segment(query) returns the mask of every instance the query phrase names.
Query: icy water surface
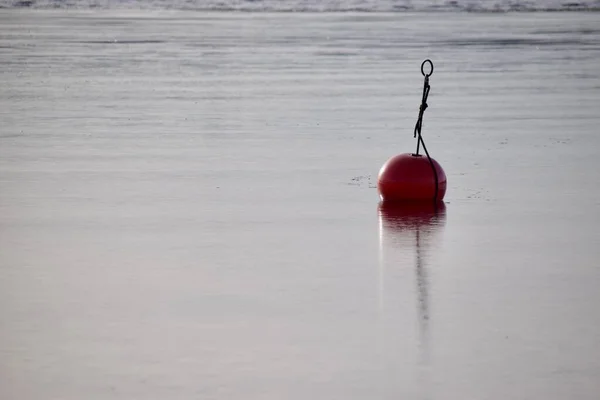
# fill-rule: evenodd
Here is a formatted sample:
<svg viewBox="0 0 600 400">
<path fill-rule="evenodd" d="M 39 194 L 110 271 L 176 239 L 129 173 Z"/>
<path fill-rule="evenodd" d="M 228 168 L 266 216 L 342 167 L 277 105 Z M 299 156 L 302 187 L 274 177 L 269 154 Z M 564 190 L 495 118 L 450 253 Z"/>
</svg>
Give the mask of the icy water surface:
<svg viewBox="0 0 600 400">
<path fill-rule="evenodd" d="M 600 17 L 597 13 L 437 14 L 311 14 L 5 10 L 0 12 L 0 393 L 2 399 L 433 399 L 596 399 L 600 397 L 600 189 L 600 135 Z M 427 57 L 436 63 L 423 132 L 430 151 L 444 167 L 449 181 L 444 210 L 381 208 L 375 187 L 378 168 L 393 154 L 414 151 L 412 133 L 422 89 L 421 61 Z"/>
</svg>

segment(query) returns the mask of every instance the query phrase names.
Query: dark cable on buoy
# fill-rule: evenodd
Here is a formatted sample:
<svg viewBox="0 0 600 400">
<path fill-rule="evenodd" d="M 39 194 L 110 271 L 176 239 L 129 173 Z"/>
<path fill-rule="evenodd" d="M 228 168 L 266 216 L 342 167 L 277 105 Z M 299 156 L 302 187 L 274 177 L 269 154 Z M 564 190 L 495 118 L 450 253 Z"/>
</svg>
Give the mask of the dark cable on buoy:
<svg viewBox="0 0 600 400">
<path fill-rule="evenodd" d="M 437 204 L 438 192 L 438 177 L 436 169 L 428 152 L 421 134 L 423 114 L 428 106 L 427 103 L 427 99 L 430 91 L 429 78 L 432 74 L 434 70 L 433 62 L 429 59 L 426 59 L 421 66 L 421 72 L 424 77 L 424 82 L 422 100 L 419 110 L 418 120 L 415 126 L 414 133 L 416 139 L 418 135 L 416 154 L 415 152 L 414 156 L 420 156 L 419 153 L 420 145 L 422 145 L 427 157 L 434 175 L 435 185 L 434 200 L 434 204 Z M 427 62 L 431 67 L 430 73 L 425 73 L 424 68 Z"/>
</svg>

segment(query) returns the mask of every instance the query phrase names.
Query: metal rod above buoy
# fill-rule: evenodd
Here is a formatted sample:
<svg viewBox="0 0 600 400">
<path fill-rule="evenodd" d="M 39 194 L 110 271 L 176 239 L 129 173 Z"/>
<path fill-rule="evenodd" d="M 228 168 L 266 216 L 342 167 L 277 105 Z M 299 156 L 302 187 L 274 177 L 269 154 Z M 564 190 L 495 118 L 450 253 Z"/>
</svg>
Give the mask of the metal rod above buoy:
<svg viewBox="0 0 600 400">
<path fill-rule="evenodd" d="M 384 164 L 379 173 L 378 180 L 378 188 L 381 199 L 385 202 L 417 202 L 432 201 L 436 204 L 443 200 L 446 190 L 447 182 L 444 170 L 429 154 L 422 136 L 423 115 L 428 106 L 427 101 L 430 90 L 429 78 L 433 73 L 434 67 L 431 60 L 427 59 L 421 64 L 421 72 L 424 77 L 423 92 L 417 122 L 414 129 L 414 136 L 417 140 L 417 148 L 415 153 L 409 154 L 401 154 L 393 157 Z M 422 145 L 426 158 L 419 154 Z M 424 71 L 429 64 L 429 72 Z"/>
<path fill-rule="evenodd" d="M 433 73 L 434 68 L 431 60 L 427 59 L 421 64 L 421 72 L 424 77 L 424 82 L 422 98 L 421 104 L 419 108 L 419 114 L 417 122 L 415 126 L 414 133 L 416 139 L 418 135 L 417 144 L 416 155 L 419 156 L 419 149 L 421 142 L 426 152 L 424 143 L 421 135 L 422 125 L 422 121 L 423 115 L 428 106 L 427 101 L 430 89 L 429 78 Z M 423 69 L 428 62 L 430 66 L 430 72 L 426 73 Z"/>
</svg>

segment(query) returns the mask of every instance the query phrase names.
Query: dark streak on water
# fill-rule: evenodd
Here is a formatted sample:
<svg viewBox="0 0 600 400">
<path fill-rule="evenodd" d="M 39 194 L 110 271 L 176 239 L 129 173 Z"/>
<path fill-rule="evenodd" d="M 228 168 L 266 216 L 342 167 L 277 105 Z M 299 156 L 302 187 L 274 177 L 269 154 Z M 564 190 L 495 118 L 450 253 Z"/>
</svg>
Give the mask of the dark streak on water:
<svg viewBox="0 0 600 400">
<path fill-rule="evenodd" d="M 162 40 L 121 40 L 115 39 L 113 40 L 109 40 L 87 41 L 76 41 L 71 43 L 92 44 L 116 44 L 114 45 L 121 44 L 128 44 L 126 45 L 135 44 L 155 44 L 166 43 Z"/>
<path fill-rule="evenodd" d="M 478 47 L 495 48 L 518 47 L 526 47 L 533 46 L 537 47 L 544 46 L 549 46 L 553 47 L 560 46 L 580 46 L 593 45 L 593 42 L 577 39 L 545 39 L 523 38 L 485 38 L 481 39 L 466 39 L 444 40 L 440 42 L 443 45 L 454 47 Z"/>
</svg>

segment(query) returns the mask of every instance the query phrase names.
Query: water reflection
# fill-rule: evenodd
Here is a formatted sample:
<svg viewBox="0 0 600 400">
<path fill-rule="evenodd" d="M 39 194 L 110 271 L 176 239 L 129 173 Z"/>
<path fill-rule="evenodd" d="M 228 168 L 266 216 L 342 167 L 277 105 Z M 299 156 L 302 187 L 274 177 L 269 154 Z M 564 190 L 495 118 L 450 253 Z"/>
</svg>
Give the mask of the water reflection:
<svg viewBox="0 0 600 400">
<path fill-rule="evenodd" d="M 429 382 L 430 349 L 429 328 L 431 318 L 430 311 L 430 284 L 428 270 L 428 260 L 439 246 L 441 234 L 445 224 L 446 216 L 446 209 L 445 204 L 441 203 L 437 205 L 430 203 L 423 204 L 413 203 L 380 203 L 378 209 L 379 216 L 380 250 L 379 293 L 379 305 L 381 315 L 385 314 L 385 281 L 386 269 L 396 268 L 400 269 L 408 264 L 414 271 L 416 290 L 416 314 L 418 321 L 419 362 L 418 385 L 422 391 L 423 397 L 427 397 Z M 390 275 L 398 271 L 389 271 Z"/>
<path fill-rule="evenodd" d="M 444 203 L 435 204 L 429 203 L 385 203 L 381 202 L 379 208 L 380 225 L 387 231 L 386 234 L 392 236 L 396 236 L 407 231 L 422 230 L 427 230 L 429 231 L 438 230 L 445 224 L 446 214 L 446 207 Z"/>
<path fill-rule="evenodd" d="M 429 319 L 428 304 L 428 295 L 426 263 L 425 258 L 427 254 L 433 250 L 437 232 L 444 228 L 446 216 L 446 208 L 444 202 L 437 205 L 429 203 L 379 203 L 380 253 L 384 252 L 386 247 L 409 249 L 413 249 L 415 256 L 415 270 L 417 282 L 419 311 L 420 320 L 425 321 Z"/>
</svg>

